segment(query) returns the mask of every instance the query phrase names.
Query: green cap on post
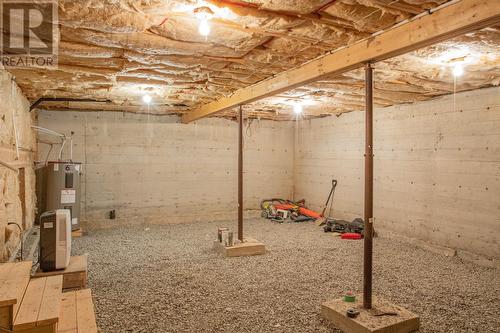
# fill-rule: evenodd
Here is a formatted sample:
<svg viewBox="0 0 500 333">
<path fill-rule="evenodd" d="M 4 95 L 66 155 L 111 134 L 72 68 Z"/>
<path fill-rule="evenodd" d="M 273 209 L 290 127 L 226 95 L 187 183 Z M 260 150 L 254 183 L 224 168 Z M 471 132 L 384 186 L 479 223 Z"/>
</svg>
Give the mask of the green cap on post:
<svg viewBox="0 0 500 333">
<path fill-rule="evenodd" d="M 344 301 L 347 302 L 355 302 L 355 294 L 354 296 L 351 292 L 347 293 L 344 297 Z"/>
</svg>

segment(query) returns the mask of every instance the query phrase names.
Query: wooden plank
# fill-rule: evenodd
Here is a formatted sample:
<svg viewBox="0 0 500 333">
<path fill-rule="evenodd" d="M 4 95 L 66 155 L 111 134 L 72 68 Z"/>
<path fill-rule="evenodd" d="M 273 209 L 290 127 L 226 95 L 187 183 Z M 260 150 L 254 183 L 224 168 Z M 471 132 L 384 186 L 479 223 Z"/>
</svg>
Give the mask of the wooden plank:
<svg viewBox="0 0 500 333">
<path fill-rule="evenodd" d="M 42 326 L 57 323 L 59 318 L 61 297 L 63 281 L 63 277 L 60 275 L 55 276 L 51 276 L 46 278 L 47 279 L 43 296 L 37 320 L 37 326 Z"/>
<path fill-rule="evenodd" d="M 43 277 L 59 275 L 63 275 L 63 289 L 73 289 L 78 288 L 82 289 L 87 287 L 87 255 L 83 255 L 81 256 L 73 256 L 70 258 L 70 262 L 67 268 L 63 270 L 59 270 L 47 272 L 43 272 L 39 270 L 34 274 L 34 277 Z"/>
<path fill-rule="evenodd" d="M 81 227 L 80 229 L 72 231 L 71 236 L 72 234 L 72 238 L 76 237 L 80 237 L 84 235 L 84 231 Z"/>
<path fill-rule="evenodd" d="M 18 300 L 10 298 L 0 299 L 0 327 L 10 327 L 13 321 L 13 306 Z M 11 271 L 14 267 L 16 263 L 5 263 L 0 265 L 0 280 L 2 283 L 0 286 L 0 295 L 5 295 L 2 297 L 7 297 L 5 296 L 9 294 L 4 289 L 8 287 L 6 282 Z"/>
<path fill-rule="evenodd" d="M 15 263 L 3 263 L 1 264 L 0 265 L 0 281 L 3 281 L 8 278 L 7 277 L 9 273 L 12 269 L 14 267 Z M 1 285 L 0 288 L 2 287 Z"/>
<path fill-rule="evenodd" d="M 4 281 L 3 282 L 0 286 L 0 307 L 11 305 L 16 303 L 16 300 L 11 298 L 8 291 L 9 291 L 9 287 L 7 283 L 9 274 L 14 267 L 15 263 L 5 263 L 0 265 L 0 281 Z"/>
<path fill-rule="evenodd" d="M 77 319 L 77 324 L 78 332 L 83 333 L 97 333 L 97 328 L 94 309 L 94 305 L 92 300 L 91 291 L 90 289 L 85 289 L 83 290 L 75 291 L 76 297 Z"/>
<path fill-rule="evenodd" d="M 76 289 L 83 289 L 87 288 L 87 272 L 76 272 L 74 273 L 64 274 L 63 277 L 63 289 L 65 290 Z"/>
<path fill-rule="evenodd" d="M 75 272 L 86 272 L 87 270 L 87 255 L 83 255 L 79 256 L 71 256 L 70 261 L 67 268 L 62 270 L 48 271 L 50 272 L 37 271 L 34 275 L 34 277 L 43 277 L 63 274 Z"/>
<path fill-rule="evenodd" d="M 13 331 L 18 331 L 36 327 L 37 320 L 40 307 L 46 283 L 47 278 L 40 278 L 31 280 L 27 288 L 23 298 L 20 304 L 19 309 L 15 317 L 13 327 Z"/>
<path fill-rule="evenodd" d="M 51 324 L 53 325 L 39 326 L 26 330 L 20 331 L 20 333 L 57 333 L 57 324 Z"/>
<path fill-rule="evenodd" d="M 33 328 L 30 328 L 26 330 L 18 331 L 16 332 L 23 333 L 57 333 L 57 324 L 51 324 L 53 325 L 37 326 Z"/>
<path fill-rule="evenodd" d="M 265 245 L 257 240 L 250 238 L 246 238 L 242 243 L 239 242 L 234 244 L 234 245 L 229 247 L 225 246 L 217 240 L 214 241 L 214 248 L 221 253 L 227 257 L 251 256 L 256 255 L 261 255 L 266 253 Z"/>
<path fill-rule="evenodd" d="M 77 333 L 77 317 L 76 296 L 76 292 L 66 292 L 62 293 L 61 300 L 61 304 L 60 315 L 58 325 L 58 333 Z"/>
<path fill-rule="evenodd" d="M 14 309 L 13 314 L 17 313 L 19 303 L 23 296 L 29 281 L 29 279 L 31 268 L 31 261 L 25 261 L 23 262 L 15 263 L 9 274 L 7 278 L 2 285 L 2 287 L 0 290 L 0 306 L 8 304 L 14 304 Z"/>
<path fill-rule="evenodd" d="M 54 325 L 42 326 L 36 327 L 36 329 L 30 331 L 30 333 L 57 333 L 57 326 L 55 323 Z"/>
<path fill-rule="evenodd" d="M 13 320 L 13 305 L 6 305 L 8 306 L 0 307 L 0 327 L 11 327 Z"/>
<path fill-rule="evenodd" d="M 420 320 L 418 316 L 407 310 L 375 296 L 372 309 L 364 309 L 361 303 L 361 297 L 357 296 L 355 302 L 346 302 L 342 299 L 335 300 L 322 303 L 321 310 L 323 317 L 330 321 L 337 327 L 346 332 L 359 333 L 408 333 L 418 330 L 420 325 Z M 349 308 L 354 308 L 360 312 L 356 318 L 350 318 L 345 315 Z M 396 313 L 396 315 L 379 315 L 383 313 Z"/>
<path fill-rule="evenodd" d="M 27 288 L 28 284 L 30 280 L 30 275 L 32 263 L 31 261 L 26 261 L 28 262 L 23 262 L 18 264 L 18 269 L 16 272 L 16 280 L 14 280 L 14 285 L 12 288 L 13 293 L 16 295 L 17 302 L 13 308 L 13 318 L 15 318 L 19 308 L 20 303 L 22 299 Z"/>
<path fill-rule="evenodd" d="M 231 95 L 201 106 L 195 111 L 185 114 L 182 118 L 183 123 L 187 123 L 236 106 L 256 101 L 306 84 L 328 76 L 338 75 L 360 67 L 367 62 L 379 61 L 409 52 L 427 46 L 473 31 L 496 24 L 500 22 L 500 1 L 478 0 L 463 0 L 437 10 L 431 14 L 425 14 L 407 23 L 396 26 L 381 33 L 335 51 L 258 83 L 238 90 Z"/>
</svg>

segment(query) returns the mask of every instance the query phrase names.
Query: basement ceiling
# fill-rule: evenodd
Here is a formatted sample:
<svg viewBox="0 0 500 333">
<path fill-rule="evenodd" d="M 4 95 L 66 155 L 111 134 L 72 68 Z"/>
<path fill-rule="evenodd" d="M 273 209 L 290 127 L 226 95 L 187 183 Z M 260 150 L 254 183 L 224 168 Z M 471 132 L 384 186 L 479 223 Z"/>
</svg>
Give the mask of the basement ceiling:
<svg viewBox="0 0 500 333">
<path fill-rule="evenodd" d="M 258 0 L 204 1 L 131 0 L 127 1 L 101 0 L 71 1 L 59 0 L 59 14 L 61 37 L 58 69 L 10 69 L 20 87 L 32 102 L 41 97 L 76 98 L 110 101 L 106 103 L 60 102 L 43 103 L 42 108 L 57 110 L 101 110 L 161 114 L 182 114 L 276 74 L 304 63 L 330 51 L 353 43 L 445 2 L 441 0 L 323 0 L 301 1 Z M 496 26 L 375 64 L 375 105 L 386 106 L 429 99 L 443 94 L 500 84 L 500 28 Z M 304 117 L 317 117 L 363 109 L 364 87 L 363 70 L 356 70 L 343 75 L 325 79 L 291 91 L 244 106 L 247 115 L 256 118 L 282 120 L 292 119 L 294 104 L 304 105 Z M 198 32 L 199 18 L 198 13 L 210 13 L 210 34 L 205 37 Z M 454 82 L 452 68 L 459 63 L 466 72 Z M 152 95 L 153 103 L 148 107 L 141 101 L 144 94 Z M 223 112 L 216 116 L 233 117 L 235 112 Z"/>
</svg>

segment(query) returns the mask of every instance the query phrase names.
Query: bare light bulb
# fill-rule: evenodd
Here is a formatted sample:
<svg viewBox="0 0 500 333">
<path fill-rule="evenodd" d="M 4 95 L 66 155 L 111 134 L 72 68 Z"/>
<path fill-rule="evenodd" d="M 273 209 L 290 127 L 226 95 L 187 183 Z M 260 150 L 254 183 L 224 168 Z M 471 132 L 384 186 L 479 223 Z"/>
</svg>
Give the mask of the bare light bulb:
<svg viewBox="0 0 500 333">
<path fill-rule="evenodd" d="M 202 19 L 199 24 L 199 28 L 198 30 L 200 34 L 200 35 L 204 36 L 208 36 L 210 33 L 211 29 L 207 19 Z"/>
<path fill-rule="evenodd" d="M 151 96 L 146 94 L 147 95 L 144 95 L 142 99 L 143 99 L 144 103 L 149 104 L 151 103 L 152 99 L 152 97 Z"/>
<path fill-rule="evenodd" d="M 293 108 L 293 110 L 295 114 L 299 114 L 303 112 L 303 108 L 302 105 L 298 104 L 295 104 Z"/>
<path fill-rule="evenodd" d="M 452 71 L 452 72 L 455 77 L 459 77 L 463 75 L 464 74 L 464 70 L 462 66 L 458 64 L 456 65 L 455 65 Z"/>
</svg>

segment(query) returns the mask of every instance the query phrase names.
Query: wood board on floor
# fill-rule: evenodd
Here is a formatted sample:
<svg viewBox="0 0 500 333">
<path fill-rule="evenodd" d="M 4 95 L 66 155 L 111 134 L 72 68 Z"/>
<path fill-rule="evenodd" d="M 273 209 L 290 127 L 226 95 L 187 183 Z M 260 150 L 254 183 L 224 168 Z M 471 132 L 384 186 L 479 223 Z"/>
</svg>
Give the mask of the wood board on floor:
<svg viewBox="0 0 500 333">
<path fill-rule="evenodd" d="M 60 320 L 58 330 L 59 333 L 98 333 L 94 309 L 94 306 L 90 289 L 84 289 L 82 290 L 67 292 L 63 293 L 61 300 L 62 303 L 60 315 Z"/>
<path fill-rule="evenodd" d="M 418 330 L 420 325 L 420 320 L 417 315 L 401 307 L 391 303 L 379 297 L 373 297 L 372 305 L 372 309 L 364 309 L 362 303 L 362 297 L 356 297 L 356 302 L 346 302 L 342 299 L 337 299 L 323 303 L 321 307 L 322 316 L 346 333 L 409 333 Z M 346 313 L 349 308 L 354 308 L 360 312 L 356 318 L 351 318 L 347 317 Z M 395 313 L 398 315 L 380 315 L 384 313 Z"/>
<path fill-rule="evenodd" d="M 19 309 L 15 316 L 12 326 L 12 331 L 19 332 L 33 333 L 48 332 L 55 332 L 57 325 L 59 314 L 62 285 L 62 276 L 58 275 L 31 279 L 20 302 Z"/>
<path fill-rule="evenodd" d="M 72 237 L 80 237 L 85 235 L 85 233 L 83 229 L 84 228 L 80 228 L 80 229 L 72 231 L 71 233 Z"/>
<path fill-rule="evenodd" d="M 231 246 L 225 246 L 217 240 L 214 241 L 214 248 L 221 253 L 227 257 L 250 256 L 257 255 L 261 255 L 266 253 L 265 245 L 262 243 L 252 238 L 245 238 L 243 242 L 238 242 Z"/>
<path fill-rule="evenodd" d="M 66 269 L 47 272 L 45 272 L 38 270 L 32 277 L 40 277 L 56 275 L 63 275 L 63 289 L 85 289 L 87 286 L 87 255 L 80 256 L 71 256 L 69 264 Z"/>
</svg>

